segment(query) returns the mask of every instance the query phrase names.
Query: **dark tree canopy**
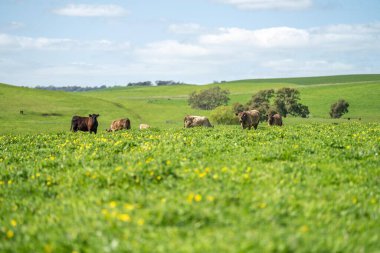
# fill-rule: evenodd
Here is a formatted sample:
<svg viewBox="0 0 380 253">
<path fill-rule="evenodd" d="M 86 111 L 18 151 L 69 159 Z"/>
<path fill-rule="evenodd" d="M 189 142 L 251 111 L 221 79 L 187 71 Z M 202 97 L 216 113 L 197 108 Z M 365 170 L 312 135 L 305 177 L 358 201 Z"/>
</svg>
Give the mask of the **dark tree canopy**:
<svg viewBox="0 0 380 253">
<path fill-rule="evenodd" d="M 285 117 L 289 114 L 295 116 L 300 116 L 304 118 L 308 116 L 310 112 L 309 111 L 308 107 L 300 103 L 299 102 L 300 98 L 300 94 L 298 90 L 291 88 L 280 88 L 276 93 L 276 97 L 274 101 L 274 106 L 277 111 L 282 115 Z"/>
<path fill-rule="evenodd" d="M 219 106 L 223 105 L 227 105 L 227 104 L 229 100 L 228 94 L 229 96 L 229 91 L 227 90 L 223 90 L 219 87 L 214 87 L 209 89 L 201 91 L 202 92 L 196 93 L 195 91 L 189 95 L 188 103 L 191 107 L 196 109 L 211 110 Z"/>
<path fill-rule="evenodd" d="M 339 118 L 344 114 L 348 112 L 349 103 L 346 101 L 342 99 L 341 99 L 331 105 L 330 111 L 329 113 L 331 118 Z"/>
<path fill-rule="evenodd" d="M 272 89 L 266 90 L 262 90 L 252 96 L 251 100 L 247 104 L 248 108 L 259 110 L 260 114 L 260 120 L 263 121 L 267 119 L 266 115 L 275 112 L 280 114 L 285 117 L 289 114 L 295 116 L 307 117 L 309 115 L 309 111 L 308 107 L 299 103 L 300 98 L 300 94 L 298 90 L 291 88 L 282 88 L 276 91 Z"/>
<path fill-rule="evenodd" d="M 267 117 L 266 118 L 267 111 L 271 108 L 270 101 L 274 94 L 275 93 L 273 89 L 268 89 L 270 90 L 262 90 L 252 96 L 252 98 L 248 101 L 247 106 L 251 109 L 255 109 L 259 111 L 260 113 L 260 121 L 265 121 Z"/>
</svg>

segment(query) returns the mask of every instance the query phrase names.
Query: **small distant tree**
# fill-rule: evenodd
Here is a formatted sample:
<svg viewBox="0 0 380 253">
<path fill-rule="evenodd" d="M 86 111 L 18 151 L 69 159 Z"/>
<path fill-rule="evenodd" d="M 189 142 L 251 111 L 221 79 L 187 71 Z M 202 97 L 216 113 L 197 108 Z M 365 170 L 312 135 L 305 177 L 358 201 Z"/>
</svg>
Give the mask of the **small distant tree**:
<svg viewBox="0 0 380 253">
<path fill-rule="evenodd" d="M 329 113 L 331 118 L 339 118 L 344 114 L 348 112 L 349 103 L 346 101 L 342 99 L 341 99 L 331 105 L 330 111 Z"/>
<path fill-rule="evenodd" d="M 227 105 L 227 104 L 229 100 L 228 94 L 229 96 L 229 91 L 227 90 L 223 90 L 219 87 L 214 87 L 200 92 L 199 93 L 193 92 L 189 95 L 188 103 L 191 107 L 196 109 L 211 110 L 219 106 L 223 105 Z"/>
</svg>

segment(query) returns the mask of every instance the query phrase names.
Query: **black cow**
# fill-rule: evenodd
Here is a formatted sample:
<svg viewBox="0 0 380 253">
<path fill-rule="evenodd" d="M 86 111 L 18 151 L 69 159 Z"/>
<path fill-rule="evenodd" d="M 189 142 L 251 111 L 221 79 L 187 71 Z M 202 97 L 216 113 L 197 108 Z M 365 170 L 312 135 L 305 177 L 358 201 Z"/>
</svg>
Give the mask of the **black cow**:
<svg viewBox="0 0 380 253">
<path fill-rule="evenodd" d="M 82 131 L 89 131 L 90 133 L 94 132 L 95 135 L 97 132 L 98 123 L 97 118 L 98 117 L 101 115 L 97 114 L 89 114 L 89 117 L 74 116 L 72 117 L 71 126 L 70 130 L 76 132 L 79 130 Z"/>
</svg>

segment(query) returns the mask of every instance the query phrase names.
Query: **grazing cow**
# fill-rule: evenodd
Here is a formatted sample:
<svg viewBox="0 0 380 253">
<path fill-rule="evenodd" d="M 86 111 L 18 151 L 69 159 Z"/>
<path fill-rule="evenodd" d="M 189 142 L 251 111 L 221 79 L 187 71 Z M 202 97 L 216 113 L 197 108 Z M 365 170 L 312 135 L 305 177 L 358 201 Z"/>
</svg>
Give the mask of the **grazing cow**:
<svg viewBox="0 0 380 253">
<path fill-rule="evenodd" d="M 82 131 L 89 131 L 90 133 L 94 132 L 95 135 L 97 132 L 98 123 L 97 118 L 98 117 L 101 115 L 97 114 L 89 114 L 89 117 L 74 116 L 72 117 L 71 126 L 70 130 L 76 132 L 79 130 Z"/>
<path fill-rule="evenodd" d="M 111 132 L 112 130 L 112 132 L 125 129 L 131 129 L 131 124 L 129 119 L 127 118 L 123 119 L 121 119 L 115 120 L 111 123 L 110 128 L 105 131 Z"/>
<path fill-rule="evenodd" d="M 206 117 L 202 116 L 193 116 L 187 115 L 184 119 L 184 127 L 187 128 L 199 126 L 209 127 L 213 127 L 209 121 L 210 120 Z"/>
<path fill-rule="evenodd" d="M 276 113 L 277 114 L 272 114 L 268 115 L 268 124 L 271 126 L 282 126 L 283 124 L 282 120 L 282 116 L 280 114 Z"/>
<path fill-rule="evenodd" d="M 139 127 L 140 130 L 147 129 L 148 129 L 151 127 L 147 124 L 140 124 Z"/>
<path fill-rule="evenodd" d="M 255 110 L 248 110 L 250 111 L 245 111 L 237 113 L 236 112 L 236 116 L 238 116 L 242 129 L 248 128 L 250 130 L 252 126 L 253 126 L 256 131 L 260 119 L 260 115 L 259 111 Z"/>
</svg>

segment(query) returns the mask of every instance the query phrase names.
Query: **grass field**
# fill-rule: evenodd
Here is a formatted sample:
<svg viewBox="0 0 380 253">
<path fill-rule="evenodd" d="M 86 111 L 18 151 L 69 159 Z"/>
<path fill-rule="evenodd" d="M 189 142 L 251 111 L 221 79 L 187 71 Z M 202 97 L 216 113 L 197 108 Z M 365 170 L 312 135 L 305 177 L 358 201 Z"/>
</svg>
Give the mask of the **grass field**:
<svg viewBox="0 0 380 253">
<path fill-rule="evenodd" d="M 73 252 L 337 252 L 380 252 L 380 75 L 347 76 L 260 80 L 245 80 L 206 86 L 183 85 L 179 86 L 118 88 L 79 93 L 55 92 L 0 85 L 0 252 Z M 186 102 L 189 93 L 216 85 L 231 91 L 231 103 L 238 102 L 245 103 L 258 90 L 271 88 L 292 87 L 300 90 L 302 103 L 308 105 L 311 112 L 309 119 L 285 118 L 283 127 L 271 127 L 261 122 L 257 130 L 244 131 L 238 126 L 217 125 L 213 128 L 183 129 L 183 117 L 187 114 L 202 114 L 207 116 L 211 112 L 192 110 Z M 74 133 L 69 132 L 71 116 L 85 114 L 100 113 L 98 135 L 80 132 Z M 331 120 L 328 116 L 330 104 L 342 97 L 350 102 L 349 112 L 343 119 Z M 112 120 L 128 116 L 132 122 L 132 130 L 110 133 L 104 131 Z M 137 129 L 138 123 L 150 123 L 154 128 L 142 131 Z"/>
<path fill-rule="evenodd" d="M 114 119 L 126 117 L 131 118 L 132 128 L 137 128 L 140 123 L 146 123 L 158 128 L 169 128 L 182 127 L 185 114 L 197 114 L 209 116 L 211 111 L 202 111 L 191 109 L 187 104 L 187 97 L 193 91 L 197 91 L 218 85 L 222 88 L 231 91 L 230 104 L 237 102 L 246 103 L 255 92 L 264 89 L 286 87 L 298 88 L 301 94 L 302 103 L 309 106 L 311 114 L 309 121 L 324 121 L 329 118 L 328 112 L 331 104 L 342 98 L 350 102 L 349 113 L 343 117 L 359 118 L 367 122 L 380 122 L 380 75 L 357 75 L 353 76 L 346 76 L 276 79 L 252 80 L 245 80 L 205 86 L 186 85 L 155 87 L 132 87 L 108 89 L 89 92 L 71 93 L 31 89 L 5 85 L 0 85 L 0 133 L 25 133 L 67 131 L 70 127 L 70 122 L 73 115 L 87 115 L 91 113 L 99 113 L 99 130 L 104 131 Z M 306 122 L 298 119 L 288 119 L 292 123 Z M 19 114 L 20 110 L 24 110 L 24 115 Z"/>
<path fill-rule="evenodd" d="M 4 135 L 0 137 L 0 252 L 378 252 L 380 248 L 380 171 L 379 162 L 380 124 L 351 122 L 339 124 L 305 124 L 273 128 L 261 124 L 257 131 L 243 131 L 233 126 L 228 127 L 218 126 L 213 129 L 178 129 L 118 132 L 94 134 L 64 132 L 52 134 Z"/>
</svg>

